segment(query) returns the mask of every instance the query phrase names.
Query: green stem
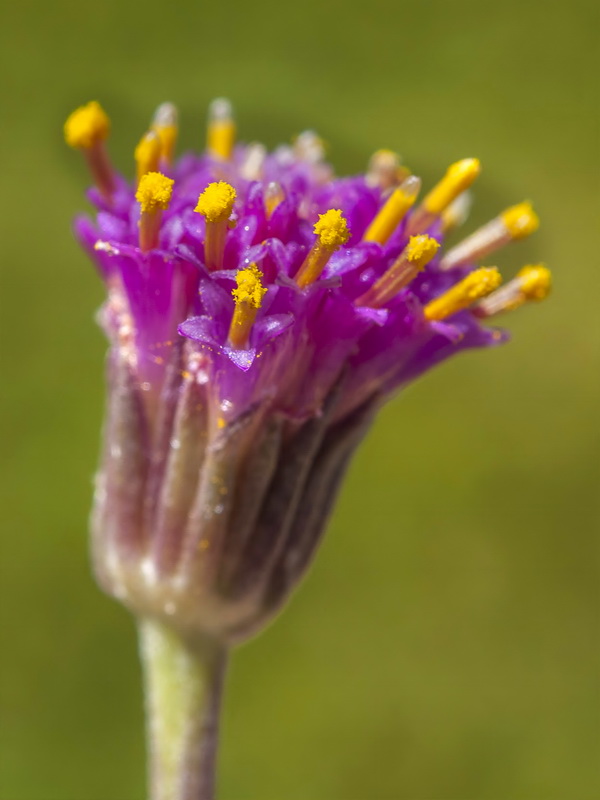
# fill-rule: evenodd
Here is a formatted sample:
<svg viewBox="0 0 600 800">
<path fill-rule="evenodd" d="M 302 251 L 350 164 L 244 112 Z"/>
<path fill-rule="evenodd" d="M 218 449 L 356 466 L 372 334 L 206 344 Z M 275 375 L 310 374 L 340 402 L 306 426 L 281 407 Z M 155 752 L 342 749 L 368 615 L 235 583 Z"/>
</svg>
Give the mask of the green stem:
<svg viewBox="0 0 600 800">
<path fill-rule="evenodd" d="M 226 661 L 226 651 L 223 645 L 212 640 L 189 642 L 183 640 L 178 633 L 156 620 L 142 619 L 139 624 L 141 659 L 144 667 L 149 766 L 150 800 L 213 800 L 220 702 Z"/>
</svg>

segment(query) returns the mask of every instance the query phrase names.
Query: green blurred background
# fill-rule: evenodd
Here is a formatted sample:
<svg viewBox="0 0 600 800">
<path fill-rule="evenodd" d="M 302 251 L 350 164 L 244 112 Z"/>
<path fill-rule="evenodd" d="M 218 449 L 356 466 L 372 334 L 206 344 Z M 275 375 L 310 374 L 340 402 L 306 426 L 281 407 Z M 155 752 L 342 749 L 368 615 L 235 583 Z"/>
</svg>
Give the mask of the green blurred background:
<svg viewBox="0 0 600 800">
<path fill-rule="evenodd" d="M 202 145 L 206 103 L 219 94 L 234 100 L 242 137 L 275 143 L 312 126 L 330 143 L 330 156 L 339 172 L 359 171 L 374 148 L 396 148 L 428 185 L 455 159 L 474 154 L 484 161 L 469 230 L 511 203 L 530 197 L 542 216 L 542 230 L 530 241 L 508 249 L 498 261 L 508 274 L 528 260 L 543 260 L 555 270 L 555 293 L 548 302 L 506 318 L 515 340 L 503 349 L 466 355 L 442 366 L 387 407 L 355 460 L 317 562 L 286 612 L 265 634 L 236 653 L 228 680 L 220 769 L 220 797 L 225 800 L 585 800 L 600 797 L 599 755 L 598 566 L 594 536 L 598 528 L 598 290 L 596 254 L 598 198 L 595 2 L 466 2 L 281 2 L 231 3 L 106 1 L 99 3 L 6 3 L 0 28 L 2 107 L 1 184 L 3 415 L 2 509 L 1 799 L 6 800 L 141 800 L 144 796 L 142 705 L 133 624 L 125 612 L 96 589 L 88 568 L 86 529 L 102 414 L 104 341 L 92 318 L 104 291 L 70 234 L 70 218 L 83 207 L 87 178 L 82 161 L 61 142 L 62 122 L 72 108 L 94 97 L 103 103 L 114 121 L 110 149 L 119 168 L 132 172 L 132 150 L 156 105 L 169 98 L 181 107 L 183 147 Z"/>
</svg>

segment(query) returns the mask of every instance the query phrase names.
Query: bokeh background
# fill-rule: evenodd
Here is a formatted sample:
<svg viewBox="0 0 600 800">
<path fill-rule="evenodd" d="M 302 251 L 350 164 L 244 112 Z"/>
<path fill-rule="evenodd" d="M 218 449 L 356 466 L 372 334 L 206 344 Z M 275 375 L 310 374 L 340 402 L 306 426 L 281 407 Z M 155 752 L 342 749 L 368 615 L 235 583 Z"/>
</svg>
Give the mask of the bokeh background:
<svg viewBox="0 0 600 800">
<path fill-rule="evenodd" d="M 86 531 L 103 404 L 103 339 L 92 318 L 104 294 L 94 272 L 72 239 L 69 220 L 83 206 L 87 177 L 81 159 L 62 143 L 62 121 L 74 106 L 96 97 L 114 120 L 110 149 L 118 168 L 132 173 L 132 151 L 156 104 L 169 98 L 181 107 L 183 147 L 202 146 L 206 104 L 217 94 L 233 99 L 242 136 L 275 144 L 310 126 L 322 133 L 338 172 L 360 171 L 373 149 L 391 146 L 430 185 L 452 160 L 476 154 L 484 164 L 469 231 L 509 204 L 531 197 L 544 223 L 535 238 L 504 251 L 498 262 L 508 274 L 527 261 L 544 259 L 555 271 L 555 293 L 548 302 L 506 318 L 515 340 L 501 350 L 463 355 L 425 378 L 385 409 L 354 462 L 317 562 L 286 612 L 266 633 L 236 653 L 228 680 L 220 769 L 221 800 L 588 800 L 599 796 L 598 560 L 598 270 L 595 226 L 598 212 L 597 17 L 596 2 L 505 0 L 499 4 L 453 0 L 214 3 L 111 0 L 95 3 L 22 1 L 3 5 L 0 35 L 2 102 L 0 215 L 2 258 L 3 457 L 2 461 L 1 800 L 141 800 L 144 796 L 142 704 L 133 624 L 125 612 L 96 589 L 88 567 Z"/>
</svg>

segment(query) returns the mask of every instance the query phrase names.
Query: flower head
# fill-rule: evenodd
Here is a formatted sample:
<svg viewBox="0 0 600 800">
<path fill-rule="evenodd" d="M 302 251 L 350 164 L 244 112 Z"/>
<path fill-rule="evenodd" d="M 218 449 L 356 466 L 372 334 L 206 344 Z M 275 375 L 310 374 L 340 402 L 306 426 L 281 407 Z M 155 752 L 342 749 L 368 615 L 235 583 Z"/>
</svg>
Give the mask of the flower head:
<svg viewBox="0 0 600 800">
<path fill-rule="evenodd" d="M 108 415 L 105 452 L 98 478 L 94 523 L 96 568 L 103 585 L 137 612 L 169 618 L 176 627 L 235 640 L 251 633 L 279 607 L 311 559 L 347 463 L 376 411 L 391 395 L 441 361 L 464 350 L 499 344 L 506 335 L 481 321 L 546 295 L 550 282 L 545 267 L 527 267 L 501 288 L 498 269 L 477 264 L 503 245 L 534 232 L 538 220 L 529 204 L 514 206 L 444 253 L 443 236 L 466 216 L 465 193 L 481 171 L 478 159 L 458 160 L 418 204 L 421 181 L 402 167 L 396 154 L 384 150 L 372 157 L 367 174 L 337 179 L 323 159 L 323 144 L 311 131 L 269 154 L 261 145 L 236 145 L 231 105 L 221 99 L 210 106 L 207 151 L 173 160 L 178 118 L 172 105 L 161 106 L 136 152 L 136 186 L 115 173 L 107 159 L 90 163 L 97 187 L 89 193 L 98 210 L 95 222 L 80 217 L 75 231 L 106 283 L 108 294 L 100 319 L 110 341 Z M 66 141 L 79 147 L 106 136 L 108 120 L 96 129 L 97 107 L 66 123 Z"/>
</svg>

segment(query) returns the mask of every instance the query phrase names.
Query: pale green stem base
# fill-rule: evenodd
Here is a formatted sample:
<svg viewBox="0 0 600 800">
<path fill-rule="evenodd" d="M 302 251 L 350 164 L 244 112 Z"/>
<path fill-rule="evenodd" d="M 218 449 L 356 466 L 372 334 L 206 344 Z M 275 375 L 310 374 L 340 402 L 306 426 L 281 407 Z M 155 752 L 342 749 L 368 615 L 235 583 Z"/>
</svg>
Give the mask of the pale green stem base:
<svg viewBox="0 0 600 800">
<path fill-rule="evenodd" d="M 192 643 L 186 642 L 172 629 L 154 620 L 144 619 L 139 622 L 141 659 L 144 667 L 149 766 L 150 800 L 214 800 L 215 766 L 218 737 L 219 710 L 226 659 L 226 650 L 222 645 L 212 640 Z"/>
</svg>

